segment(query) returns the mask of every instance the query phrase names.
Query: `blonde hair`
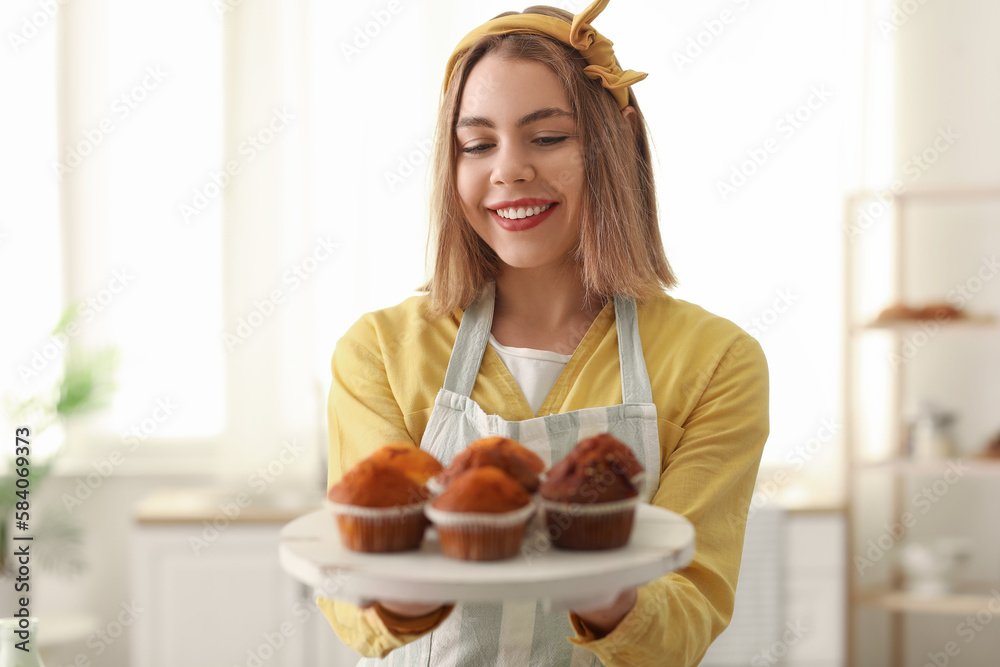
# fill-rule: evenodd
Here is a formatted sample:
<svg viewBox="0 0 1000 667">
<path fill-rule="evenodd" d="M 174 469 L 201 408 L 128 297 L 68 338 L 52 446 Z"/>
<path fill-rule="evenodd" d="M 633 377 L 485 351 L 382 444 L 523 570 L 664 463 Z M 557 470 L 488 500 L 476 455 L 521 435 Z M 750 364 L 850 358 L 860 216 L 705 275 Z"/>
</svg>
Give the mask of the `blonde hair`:
<svg viewBox="0 0 1000 667">
<path fill-rule="evenodd" d="M 543 35 L 520 33 L 486 36 L 469 48 L 458 64 L 451 86 L 444 92 L 439 111 L 431 163 L 431 226 L 427 257 L 435 257 L 430 278 L 424 288 L 431 296 L 430 317 L 466 307 L 486 282 L 496 279 L 500 270 L 500 259 L 464 218 L 456 184 L 455 167 L 458 151 L 454 131 L 463 94 L 486 94 L 490 91 L 465 91 L 466 80 L 475 64 L 491 53 L 504 58 L 541 62 L 549 67 L 563 83 L 573 112 L 583 149 L 584 197 L 581 208 L 580 237 L 574 254 L 586 292 L 606 297 L 619 294 L 640 300 L 654 296 L 677 282 L 666 258 L 660 237 L 649 144 L 644 120 L 631 89 L 628 102 L 636 111 L 638 121 L 634 134 L 611 94 L 582 71 L 587 64 L 577 50 Z M 573 15 L 556 8 L 535 5 L 524 12 L 552 16 L 570 23 Z"/>
</svg>

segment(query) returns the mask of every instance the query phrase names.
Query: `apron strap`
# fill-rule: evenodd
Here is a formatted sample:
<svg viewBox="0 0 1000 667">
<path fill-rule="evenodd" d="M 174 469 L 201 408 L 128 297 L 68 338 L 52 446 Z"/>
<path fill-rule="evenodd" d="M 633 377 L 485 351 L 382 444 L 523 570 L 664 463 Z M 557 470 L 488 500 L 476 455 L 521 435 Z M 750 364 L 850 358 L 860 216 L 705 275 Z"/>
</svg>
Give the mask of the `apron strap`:
<svg viewBox="0 0 1000 667">
<path fill-rule="evenodd" d="M 637 308 L 634 299 L 615 295 L 614 301 L 621 373 L 623 404 L 652 404 L 651 386 L 639 335 Z"/>
<path fill-rule="evenodd" d="M 450 358 L 444 382 L 443 388 L 465 397 L 470 397 L 488 344 L 493 318 L 495 285 L 491 280 L 484 287 L 481 293 L 466 310 L 460 323 L 456 339 Z"/>
<path fill-rule="evenodd" d="M 443 388 L 461 396 L 470 397 L 489 341 L 494 309 L 495 284 L 489 281 L 481 293 L 466 310 L 460 323 L 446 373 Z M 628 297 L 614 296 L 614 302 L 621 374 L 623 403 L 652 404 L 652 392 L 639 335 L 636 301 Z"/>
</svg>

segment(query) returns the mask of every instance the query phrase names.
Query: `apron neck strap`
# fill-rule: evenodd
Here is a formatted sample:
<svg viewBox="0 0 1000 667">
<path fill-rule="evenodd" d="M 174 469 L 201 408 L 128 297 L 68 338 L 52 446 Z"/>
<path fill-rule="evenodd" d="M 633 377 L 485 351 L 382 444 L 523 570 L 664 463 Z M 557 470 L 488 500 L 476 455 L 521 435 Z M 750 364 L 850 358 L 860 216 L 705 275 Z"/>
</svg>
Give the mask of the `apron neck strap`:
<svg viewBox="0 0 1000 667">
<path fill-rule="evenodd" d="M 640 403 L 649 405 L 653 402 L 650 382 L 639 335 L 637 307 L 633 298 L 615 295 L 614 299 L 616 324 L 622 384 L 623 403 L 628 404 Z"/>
<path fill-rule="evenodd" d="M 481 292 L 464 312 L 450 358 L 444 382 L 444 388 L 461 396 L 470 397 L 489 340 L 494 310 L 495 283 L 491 281 L 486 284 Z"/>
<path fill-rule="evenodd" d="M 488 344 L 494 311 L 495 283 L 489 282 L 463 314 L 446 373 L 443 388 L 462 396 L 470 397 Z M 652 392 L 639 335 L 636 302 L 629 297 L 615 296 L 614 302 L 621 374 L 623 403 L 652 403 Z"/>
</svg>

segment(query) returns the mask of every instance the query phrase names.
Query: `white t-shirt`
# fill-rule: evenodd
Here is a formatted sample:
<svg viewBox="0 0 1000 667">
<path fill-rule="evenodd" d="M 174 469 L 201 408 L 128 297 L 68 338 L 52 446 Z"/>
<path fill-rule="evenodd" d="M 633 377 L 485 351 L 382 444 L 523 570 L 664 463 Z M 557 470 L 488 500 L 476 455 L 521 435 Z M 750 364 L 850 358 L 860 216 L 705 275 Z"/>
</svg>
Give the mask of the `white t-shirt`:
<svg viewBox="0 0 1000 667">
<path fill-rule="evenodd" d="M 491 333 L 489 341 L 517 383 L 525 397 L 533 413 L 537 413 L 539 409 L 572 355 L 565 355 L 550 351 L 527 348 L 508 347 L 500 344 Z"/>
</svg>

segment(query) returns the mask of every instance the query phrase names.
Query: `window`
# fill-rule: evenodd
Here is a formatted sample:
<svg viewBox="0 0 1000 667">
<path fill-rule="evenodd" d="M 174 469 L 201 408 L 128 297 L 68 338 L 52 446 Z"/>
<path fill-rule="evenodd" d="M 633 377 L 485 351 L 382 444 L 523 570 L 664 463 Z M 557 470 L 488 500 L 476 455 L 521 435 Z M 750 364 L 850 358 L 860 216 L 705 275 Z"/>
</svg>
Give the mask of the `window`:
<svg viewBox="0 0 1000 667">
<path fill-rule="evenodd" d="M 180 470 L 214 473 L 216 463 L 238 479 L 271 460 L 291 441 L 297 441 L 299 471 L 312 475 L 320 427 L 311 358 L 311 285 L 302 267 L 313 270 L 331 243 L 313 234 L 302 208 L 302 145 L 306 114 L 296 73 L 305 70 L 298 48 L 303 30 L 302 16 L 291 4 L 262 7 L 229 3 L 112 0 L 98 4 L 57 4 L 58 20 L 27 43 L 13 67 L 31 101 L 10 126 L 24 128 L 17 138 L 19 162 L 4 163 L 12 184 L 23 180 L 6 219 L 15 222 L 0 250 L 19 259 L 3 265 L 3 289 L 26 314 L 13 350 L 47 349 L 44 335 L 58 319 L 63 304 L 79 304 L 78 331 L 71 342 L 90 348 L 113 344 L 122 352 L 117 391 L 112 409 L 74 424 L 66 437 L 67 459 L 85 461 L 110 450 L 120 450 L 129 464 L 170 459 L 181 463 Z M 12 378 L 28 355 L 4 357 Z M 25 271 L 34 265 L 39 277 L 25 295 Z M 49 373 L 57 374 L 59 362 L 53 357 Z M 30 21 L 37 6 L 24 7 Z"/>
</svg>

